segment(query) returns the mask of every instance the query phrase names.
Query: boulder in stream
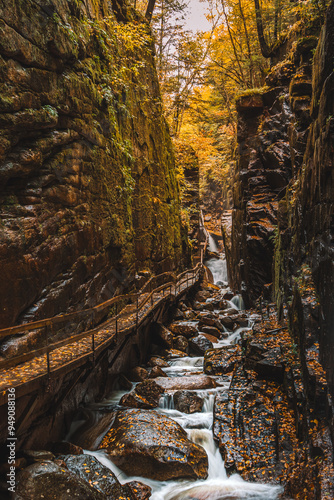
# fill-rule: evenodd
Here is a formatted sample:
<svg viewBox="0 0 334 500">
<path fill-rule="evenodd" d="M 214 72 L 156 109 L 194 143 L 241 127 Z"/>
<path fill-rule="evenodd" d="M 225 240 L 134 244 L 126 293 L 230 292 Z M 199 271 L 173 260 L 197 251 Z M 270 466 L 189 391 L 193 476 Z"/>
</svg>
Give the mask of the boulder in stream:
<svg viewBox="0 0 334 500">
<path fill-rule="evenodd" d="M 137 500 L 147 500 L 151 497 L 152 489 L 147 485 L 139 481 L 132 481 L 130 482 L 125 484 L 124 486 L 125 486 L 131 490 L 132 496 L 134 498 Z"/>
<path fill-rule="evenodd" d="M 202 333 L 203 336 L 213 344 L 217 343 L 217 338 L 211 335 L 206 333 Z"/>
<path fill-rule="evenodd" d="M 159 404 L 160 397 L 164 390 L 161 386 L 161 384 L 158 385 L 156 381 L 158 379 L 149 379 L 142 382 L 138 383 L 134 389 L 129 393 L 125 394 L 120 401 L 120 405 L 129 407 L 134 408 L 138 408 L 149 409 L 156 408 Z M 158 377 L 160 381 L 164 379 L 163 377 Z"/>
<path fill-rule="evenodd" d="M 83 454 L 83 449 L 79 446 L 70 442 L 66 441 L 61 441 L 53 443 L 52 448 L 53 453 L 57 455 L 70 454 L 75 455 L 79 455 Z"/>
<path fill-rule="evenodd" d="M 154 379 L 152 378 L 163 377 L 168 377 L 168 375 L 158 366 L 154 366 L 151 371 L 149 377 L 149 378 Z"/>
<path fill-rule="evenodd" d="M 108 468 L 101 463 L 100 463 L 98 459 L 89 455 L 67 455 L 69 456 L 62 457 L 69 471 L 73 472 L 75 475 L 84 480 L 96 489 L 107 496 L 108 499 L 113 500 L 117 500 L 122 497 L 127 498 L 126 493 L 114 473 Z"/>
<path fill-rule="evenodd" d="M 162 353 L 166 358 L 171 360 L 174 359 L 187 356 L 187 354 L 182 351 L 175 349 L 168 349 L 170 350 L 166 350 L 162 351 Z"/>
<path fill-rule="evenodd" d="M 188 348 L 188 341 L 185 336 L 179 335 L 181 336 L 177 336 L 174 340 L 174 348 L 183 352 L 186 352 Z"/>
<path fill-rule="evenodd" d="M 235 325 L 233 318 L 227 315 L 228 316 L 220 316 L 220 321 L 223 326 L 229 330 L 233 330 Z"/>
<path fill-rule="evenodd" d="M 178 390 L 192 390 L 207 389 L 216 387 L 216 383 L 214 379 L 206 375 L 196 375 L 182 376 L 167 378 L 158 378 L 154 380 L 161 389 L 166 392 Z"/>
<path fill-rule="evenodd" d="M 200 356 L 205 354 L 204 353 L 209 349 L 213 349 L 213 345 L 211 341 L 207 339 L 204 335 L 200 335 L 198 336 L 190 339 L 189 342 L 189 348 L 190 352 Z"/>
<path fill-rule="evenodd" d="M 241 347 L 238 345 L 231 346 L 225 346 L 221 348 L 217 349 L 213 349 L 206 352 L 204 358 L 204 373 L 211 375 L 223 375 L 230 372 L 234 369 L 235 365 L 241 361 Z"/>
<path fill-rule="evenodd" d="M 153 341 L 158 345 L 164 348 L 165 348 L 169 349 L 173 347 L 173 336 L 172 332 L 163 325 L 158 323 L 157 322 L 154 326 L 153 333 Z"/>
<path fill-rule="evenodd" d="M 202 290 L 198 291 L 195 297 L 195 300 L 199 302 L 205 302 L 209 297 L 210 299 L 211 293 L 207 290 Z"/>
<path fill-rule="evenodd" d="M 175 335 L 181 335 L 186 337 L 187 339 L 198 334 L 198 332 L 197 323 L 193 321 L 180 321 L 178 322 L 174 322 L 169 325 L 169 328 L 171 332 Z"/>
<path fill-rule="evenodd" d="M 217 328 L 219 330 L 223 330 L 224 328 L 217 315 L 213 313 L 210 313 L 200 312 L 197 317 L 199 320 L 199 324 L 198 326 L 200 330 L 205 326 L 209 326 Z"/>
<path fill-rule="evenodd" d="M 165 480 L 182 478 L 205 479 L 208 473 L 208 460 L 205 450 L 188 439 L 186 431 L 174 421 L 154 411 L 136 410 L 130 410 L 118 411 L 114 423 L 102 442 L 100 447 L 106 449 L 111 460 L 126 473 L 130 475 L 138 475 L 158 480 Z"/>
<path fill-rule="evenodd" d="M 88 450 L 95 450 L 100 443 L 105 432 L 109 428 L 114 417 L 114 413 L 109 409 L 98 411 L 87 408 L 81 408 L 75 416 L 75 421 L 84 421 L 71 436 L 72 442 L 81 447 Z M 68 454 L 63 452 L 62 452 L 62 454 Z"/>
<path fill-rule="evenodd" d="M 181 391 L 176 391 L 173 397 L 175 410 L 176 409 L 181 412 L 189 414 L 197 412 L 201 412 L 203 405 L 203 399 L 195 393 L 190 391 L 183 390 Z"/>
<path fill-rule="evenodd" d="M 33 464 L 22 470 L 17 476 L 17 483 L 15 495 L 15 500 L 35 500 L 37 499 L 50 500 L 60 499 L 65 500 L 83 500 L 105 500 L 106 496 L 91 485 L 85 480 L 79 477 L 70 471 L 51 461 L 41 461 Z"/>
<path fill-rule="evenodd" d="M 155 356 L 151 357 L 148 363 L 148 366 L 154 367 L 155 366 L 159 366 L 160 368 L 169 367 L 169 365 L 167 361 L 158 356 Z"/>
<path fill-rule="evenodd" d="M 200 327 L 201 333 L 206 333 L 212 336 L 216 337 L 216 339 L 220 339 L 222 335 L 221 331 L 217 328 L 213 326 L 204 325 Z"/>
</svg>

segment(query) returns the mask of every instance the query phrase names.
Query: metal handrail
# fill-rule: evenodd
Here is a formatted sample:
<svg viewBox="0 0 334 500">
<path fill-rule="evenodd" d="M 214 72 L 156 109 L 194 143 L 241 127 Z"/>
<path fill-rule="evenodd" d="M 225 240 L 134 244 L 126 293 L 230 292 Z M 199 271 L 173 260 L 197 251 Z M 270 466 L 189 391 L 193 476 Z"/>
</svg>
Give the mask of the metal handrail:
<svg viewBox="0 0 334 500">
<path fill-rule="evenodd" d="M 173 286 L 175 286 L 175 293 L 177 293 L 183 283 L 187 282 L 187 288 L 189 281 L 189 274 L 191 274 L 192 286 L 197 279 L 203 264 L 199 263 L 195 268 L 184 272 L 177 276 L 172 273 L 164 273 L 150 279 L 151 283 L 155 278 L 159 278 L 165 275 L 172 276 L 173 280 L 166 283 L 154 289 L 143 298 L 145 299 L 139 302 L 139 297 L 148 293 L 144 291 L 147 287 L 147 282 L 138 293 L 118 296 L 107 301 L 92 308 L 64 315 L 60 315 L 50 318 L 5 329 L 0 330 L 0 334 L 4 337 L 22 331 L 27 331 L 46 327 L 46 345 L 33 351 L 0 362 L 0 369 L 4 369 L 12 367 L 41 355 L 46 354 L 47 362 L 47 372 L 50 373 L 50 353 L 58 348 L 75 343 L 85 338 L 92 337 L 92 350 L 84 354 L 88 357 L 91 353 L 95 357 L 95 351 L 106 341 L 99 345 L 95 345 L 95 340 L 94 335 L 114 322 L 115 328 L 110 338 L 117 337 L 118 333 L 123 330 L 118 330 L 118 322 L 124 314 L 125 309 L 129 304 L 122 308 L 120 312 L 105 322 L 88 330 L 56 342 L 49 343 L 49 330 L 54 325 L 73 318 L 81 317 L 85 314 L 99 312 L 126 299 L 134 300 L 135 308 L 132 314 L 136 316 L 136 321 L 132 325 L 138 327 L 140 323 L 144 320 L 149 311 L 147 311 L 143 318 L 140 318 L 140 312 L 151 299 L 151 307 L 154 303 L 154 294 L 159 293 L 169 288 L 170 292 Z M 186 278 L 182 279 L 184 275 Z"/>
</svg>

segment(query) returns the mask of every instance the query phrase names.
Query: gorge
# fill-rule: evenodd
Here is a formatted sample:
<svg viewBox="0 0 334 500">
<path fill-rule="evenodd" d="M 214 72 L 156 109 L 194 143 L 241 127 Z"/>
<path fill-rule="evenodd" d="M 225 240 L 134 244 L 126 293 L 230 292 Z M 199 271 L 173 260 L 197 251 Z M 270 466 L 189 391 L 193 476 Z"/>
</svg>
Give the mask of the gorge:
<svg viewBox="0 0 334 500">
<path fill-rule="evenodd" d="M 263 86 L 241 91 L 225 110 L 229 121 L 236 112 L 236 150 L 222 142 L 219 161 L 232 166 L 220 181 L 210 170 L 214 147 L 213 134 L 202 125 L 201 133 L 187 142 L 178 129 L 194 127 L 188 105 L 176 100 L 175 110 L 166 97 L 166 83 L 159 46 L 152 33 L 146 2 L 119 0 L 0 0 L 0 270 L 1 470 L 0 498 L 31 499 L 70 499 L 189 500 L 258 499 L 332 500 L 334 496 L 333 442 L 334 438 L 334 265 L 333 245 L 334 65 L 334 2 L 317 4 L 320 14 L 311 19 L 300 15 L 271 48 L 270 62 Z M 8 453 L 10 390 L 15 391 L 15 458 L 12 471 Z M 231 37 L 228 14 L 223 5 L 222 28 Z M 15 472 L 15 492 L 9 491 L 6 476 Z M 206 78 L 188 92 L 198 98 Z M 187 52 L 178 67 L 195 64 Z M 232 123 L 215 133 L 228 136 L 234 128 Z M 210 151 L 203 161 L 200 149 Z"/>
</svg>

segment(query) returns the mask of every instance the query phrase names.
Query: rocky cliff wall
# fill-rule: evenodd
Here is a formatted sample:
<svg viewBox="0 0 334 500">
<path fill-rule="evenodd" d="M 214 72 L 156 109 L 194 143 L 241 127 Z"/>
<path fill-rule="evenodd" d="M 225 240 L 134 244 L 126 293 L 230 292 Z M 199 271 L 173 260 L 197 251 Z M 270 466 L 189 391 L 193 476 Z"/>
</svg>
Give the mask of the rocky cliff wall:
<svg viewBox="0 0 334 500">
<path fill-rule="evenodd" d="M 277 242 L 275 256 L 275 291 L 278 302 L 290 302 L 290 322 L 298 345 L 303 355 L 303 370 L 308 383 L 309 398 L 313 399 L 322 395 L 322 406 L 326 407 L 325 394 L 315 362 L 324 366 L 332 397 L 334 396 L 334 293 L 334 250 L 333 245 L 334 235 L 334 83 L 333 62 L 334 54 L 334 1 L 328 8 L 326 21 L 322 29 L 314 58 L 310 106 L 311 124 L 308 130 L 308 137 L 306 149 L 300 168 L 295 171 L 294 178 L 280 207 L 278 224 L 280 237 Z"/>
<path fill-rule="evenodd" d="M 238 164 L 235 176 L 234 195 L 233 226 L 228 255 L 233 287 L 242 291 L 248 303 L 252 303 L 262 295 L 269 300 L 274 297 L 277 303 L 279 316 L 288 315 L 290 330 L 300 357 L 302 374 L 305 388 L 305 407 L 311 408 L 322 418 L 332 419 L 332 398 L 334 394 L 334 329 L 334 280 L 333 223 L 334 193 L 333 189 L 334 131 L 334 85 L 333 68 L 334 46 L 334 3 L 331 1 L 320 37 L 312 29 L 298 35 L 285 59 L 273 68 L 267 79 L 267 88 L 242 96 L 237 103 L 239 115 L 238 134 Z"/>
<path fill-rule="evenodd" d="M 148 25 L 121 2 L 102 0 L 0 0 L 0 201 L 1 205 L 0 238 L 0 327 L 10 326 L 16 322 L 46 317 L 73 308 L 86 307 L 107 299 L 124 285 L 125 277 L 138 270 L 150 268 L 157 272 L 181 266 L 182 242 L 178 187 L 175 176 L 173 154 L 169 134 L 163 116 L 153 57 L 153 43 Z"/>
<path fill-rule="evenodd" d="M 233 288 L 242 292 L 246 303 L 251 304 L 262 295 L 267 300 L 271 299 L 273 276 L 273 259 L 275 246 L 279 238 L 278 223 L 278 212 L 281 201 L 285 199 L 287 188 L 294 183 L 303 161 L 311 119 L 310 110 L 312 94 L 312 72 L 313 54 L 319 38 L 313 34 L 317 30 L 304 28 L 298 37 L 294 32 L 295 41 L 288 44 L 289 52 L 281 62 L 274 66 L 267 78 L 265 87 L 248 91 L 237 99 L 238 123 L 238 137 L 237 164 L 234 176 L 234 190 L 233 224 L 230 245 L 231 258 L 229 264 Z"/>
</svg>

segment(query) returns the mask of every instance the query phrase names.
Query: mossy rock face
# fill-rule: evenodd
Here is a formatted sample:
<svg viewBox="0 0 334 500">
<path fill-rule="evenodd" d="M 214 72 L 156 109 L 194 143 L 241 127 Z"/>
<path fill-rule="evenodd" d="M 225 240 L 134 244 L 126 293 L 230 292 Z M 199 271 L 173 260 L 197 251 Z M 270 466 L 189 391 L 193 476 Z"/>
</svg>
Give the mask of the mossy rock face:
<svg viewBox="0 0 334 500">
<path fill-rule="evenodd" d="M 318 43 L 319 38 L 316 36 L 308 36 L 301 38 L 297 41 L 296 50 L 298 53 L 303 54 L 308 54 L 314 49 L 315 49 Z"/>
<path fill-rule="evenodd" d="M 236 108 L 238 113 L 251 114 L 257 114 L 261 113 L 264 107 L 263 99 L 262 94 L 254 89 L 254 93 L 248 92 L 238 97 L 236 101 Z"/>
<path fill-rule="evenodd" d="M 178 190 L 171 141 L 162 113 L 162 108 L 153 56 L 153 42 L 148 25 L 131 10 L 114 1 L 112 10 L 108 1 L 89 0 L 85 2 L 55 0 L 42 8 L 37 3 L 13 0 L 0 0 L 4 19 L 0 22 L 0 160 L 1 164 L 0 293 L 1 300 L 0 327 L 10 326 L 19 318 L 29 320 L 52 315 L 72 307 L 85 307 L 101 301 L 126 288 L 128 281 L 124 277 L 141 268 L 150 268 L 156 272 L 180 266 L 182 262 L 182 234 Z M 23 285 L 17 291 L 18 279 Z"/>
</svg>

